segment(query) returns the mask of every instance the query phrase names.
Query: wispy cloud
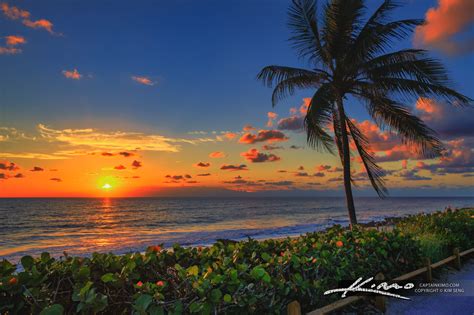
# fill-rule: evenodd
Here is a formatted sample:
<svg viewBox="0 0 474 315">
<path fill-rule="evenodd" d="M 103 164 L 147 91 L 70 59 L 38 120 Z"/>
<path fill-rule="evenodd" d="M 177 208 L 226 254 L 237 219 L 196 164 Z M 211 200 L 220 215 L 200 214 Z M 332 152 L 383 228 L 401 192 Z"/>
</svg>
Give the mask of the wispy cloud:
<svg viewBox="0 0 474 315">
<path fill-rule="evenodd" d="M 82 74 L 79 73 L 77 69 L 72 69 L 74 70 L 63 70 L 62 72 L 64 76 L 65 77 L 69 79 L 78 80 L 82 78 Z"/>
<path fill-rule="evenodd" d="M 193 138 L 189 139 L 181 138 L 167 137 L 157 134 L 149 134 L 140 132 L 118 131 L 105 131 L 91 128 L 77 129 L 55 129 L 40 123 L 37 127 L 37 135 L 33 137 L 29 136 L 14 128 L 0 127 L 0 140 L 3 142 L 9 142 L 9 146 L 15 146 L 24 150 L 5 150 L 2 146 L 3 152 L 0 153 L 0 158 L 18 158 L 51 160 L 66 159 L 76 156 L 90 155 L 93 154 L 102 155 L 106 152 L 105 157 L 109 153 L 112 155 L 117 155 L 125 157 L 136 155 L 135 151 L 175 152 L 179 152 L 184 144 L 197 145 L 204 143 L 212 143 L 218 141 L 214 138 Z M 46 149 L 35 152 L 29 151 L 25 151 L 24 148 L 30 145 L 37 147 L 40 143 Z"/>
<path fill-rule="evenodd" d="M 225 164 L 220 167 L 221 170 L 239 171 L 244 170 L 248 170 L 246 165 L 245 164 L 237 165 L 227 165 Z"/>
<path fill-rule="evenodd" d="M 22 20 L 22 22 L 25 26 L 36 29 L 43 29 L 47 31 L 52 34 L 57 34 L 53 30 L 53 23 L 46 19 L 31 20 L 31 12 L 19 8 L 14 6 L 10 6 L 4 2 L 0 4 L 0 9 L 6 17 L 12 20 Z"/>
<path fill-rule="evenodd" d="M 25 44 L 26 42 L 25 38 L 21 36 L 13 35 L 9 35 L 11 36 L 6 36 L 5 39 L 6 47 L 2 46 L 0 46 L 0 54 L 9 55 L 18 54 L 22 52 L 21 48 L 16 47 L 21 44 Z"/>
<path fill-rule="evenodd" d="M 149 77 L 143 76 L 132 76 L 131 78 L 138 83 L 143 85 L 152 86 L 156 84 L 156 82 L 152 81 Z"/>
<path fill-rule="evenodd" d="M 35 21 L 27 20 L 23 20 L 23 24 L 28 27 L 37 29 L 40 28 L 47 30 L 49 33 L 54 34 L 53 29 L 53 24 L 48 20 L 44 19 L 40 19 Z"/>
<path fill-rule="evenodd" d="M 20 44 L 24 44 L 26 43 L 26 39 L 22 36 L 15 35 L 5 36 L 6 42 L 6 44 L 10 46 L 15 46 Z"/>
<path fill-rule="evenodd" d="M 216 152 L 211 152 L 209 155 L 210 158 L 221 158 L 225 157 L 225 153 L 220 151 L 214 151 Z"/>
</svg>

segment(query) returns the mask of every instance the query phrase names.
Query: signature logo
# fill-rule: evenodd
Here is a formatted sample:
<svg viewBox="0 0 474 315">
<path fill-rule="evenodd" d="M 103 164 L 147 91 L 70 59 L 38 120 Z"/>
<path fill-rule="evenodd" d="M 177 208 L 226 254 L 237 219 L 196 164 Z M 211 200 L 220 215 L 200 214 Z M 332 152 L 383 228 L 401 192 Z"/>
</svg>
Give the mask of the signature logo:
<svg viewBox="0 0 474 315">
<path fill-rule="evenodd" d="M 347 288 L 339 288 L 325 291 L 324 295 L 332 294 L 333 293 L 342 292 L 341 298 L 345 298 L 348 292 L 357 292 L 372 293 L 406 300 L 410 300 L 410 298 L 398 294 L 386 292 L 393 289 L 398 290 L 402 290 L 400 289 L 409 290 L 415 287 L 413 283 L 408 283 L 403 286 L 396 283 L 388 284 L 387 282 L 383 282 L 378 285 L 374 284 L 368 285 L 375 278 L 371 277 L 363 281 L 363 277 L 360 277 L 351 285 Z M 366 285 L 369 287 L 364 287 Z"/>
</svg>

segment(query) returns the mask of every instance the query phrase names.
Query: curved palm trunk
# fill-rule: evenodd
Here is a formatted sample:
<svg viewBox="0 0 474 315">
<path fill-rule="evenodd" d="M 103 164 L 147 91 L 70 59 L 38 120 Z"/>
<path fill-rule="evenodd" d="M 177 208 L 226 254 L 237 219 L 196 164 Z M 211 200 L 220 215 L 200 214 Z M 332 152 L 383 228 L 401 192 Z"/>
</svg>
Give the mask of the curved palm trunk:
<svg viewBox="0 0 474 315">
<path fill-rule="evenodd" d="M 342 153 L 343 175 L 345 192 L 346 198 L 346 202 L 350 220 L 350 225 L 351 229 L 357 222 L 354 203 L 351 184 L 351 180 L 350 173 L 351 175 L 350 164 L 350 152 L 348 136 L 347 131 L 346 121 L 346 117 L 344 111 L 342 98 L 338 98 L 337 102 L 337 106 L 339 117 L 341 123 Z"/>
</svg>

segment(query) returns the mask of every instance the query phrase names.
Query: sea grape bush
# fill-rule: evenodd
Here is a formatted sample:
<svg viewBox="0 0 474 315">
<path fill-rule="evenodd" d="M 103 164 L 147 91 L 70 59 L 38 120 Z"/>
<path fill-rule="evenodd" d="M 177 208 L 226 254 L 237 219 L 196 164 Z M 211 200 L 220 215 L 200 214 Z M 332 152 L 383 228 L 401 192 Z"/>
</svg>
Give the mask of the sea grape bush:
<svg viewBox="0 0 474 315">
<path fill-rule="evenodd" d="M 449 228 L 451 233 L 458 234 L 451 238 L 453 245 L 471 246 L 472 238 L 465 237 L 473 234 L 472 212 L 464 211 L 459 213 L 440 213 L 434 216 L 418 215 L 398 222 L 400 227 L 388 232 L 358 227 L 351 231 L 337 225 L 323 232 L 309 233 L 298 238 L 260 241 L 218 242 L 212 246 L 186 248 L 175 245 L 172 250 L 165 250 L 158 246 L 149 247 L 146 253 L 133 253 L 122 255 L 94 253 L 89 257 L 71 257 L 66 255 L 60 259 L 53 259 L 47 252 L 36 258 L 25 256 L 20 260 L 24 271 L 18 272 L 16 266 L 5 260 L 0 263 L 0 313 L 15 314 L 93 314 L 98 313 L 135 314 L 222 314 L 281 313 L 286 311 L 286 304 L 297 299 L 306 311 L 331 303 L 338 296 L 324 296 L 323 291 L 337 287 L 339 281 L 371 276 L 381 271 L 388 279 L 413 270 L 420 266 L 422 255 L 419 243 L 413 236 L 415 226 L 440 231 Z M 469 225 L 465 223 L 466 218 L 472 221 Z"/>
<path fill-rule="evenodd" d="M 466 209 L 461 211 L 454 211 L 448 208 L 445 212 L 437 212 L 429 214 L 422 214 L 414 215 L 401 219 L 396 223 L 397 227 L 405 233 L 413 235 L 414 239 L 420 242 L 420 246 L 424 255 L 435 261 L 443 258 L 452 255 L 454 247 L 464 250 L 474 247 L 474 210 L 470 209 Z M 432 253 L 434 246 L 438 248 L 437 253 Z"/>
</svg>

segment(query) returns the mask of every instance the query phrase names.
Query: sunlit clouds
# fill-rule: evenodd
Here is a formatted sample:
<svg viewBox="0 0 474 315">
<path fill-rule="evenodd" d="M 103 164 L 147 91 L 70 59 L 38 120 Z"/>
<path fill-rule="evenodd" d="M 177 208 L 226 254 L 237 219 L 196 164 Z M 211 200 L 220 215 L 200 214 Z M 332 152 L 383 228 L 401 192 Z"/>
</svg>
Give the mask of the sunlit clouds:
<svg viewBox="0 0 474 315">
<path fill-rule="evenodd" d="M 426 24 L 418 27 L 415 33 L 415 43 L 438 49 L 449 54 L 454 54 L 465 53 L 474 51 L 474 37 L 467 30 L 474 24 L 474 1 L 470 0 L 438 0 L 437 7 L 431 8 L 426 12 Z M 456 36 L 463 32 L 468 33 L 462 39 Z"/>
<path fill-rule="evenodd" d="M 152 86 L 156 84 L 156 82 L 152 81 L 153 80 L 148 77 L 144 76 L 131 76 L 132 80 L 138 83 L 143 85 Z"/>
<path fill-rule="evenodd" d="M 39 29 L 43 29 L 47 31 L 52 34 L 56 34 L 53 30 L 53 23 L 46 19 L 42 19 L 34 20 L 30 17 L 32 16 L 30 12 L 19 8 L 14 6 L 11 6 L 5 2 L 0 3 L 0 8 L 6 18 L 13 20 L 21 20 L 24 25 L 30 28 Z"/>
<path fill-rule="evenodd" d="M 65 77 L 68 79 L 78 80 L 82 78 L 82 74 L 79 73 L 77 69 L 72 69 L 74 70 L 63 70 L 62 73 L 64 76 Z"/>
<path fill-rule="evenodd" d="M 5 45 L 7 46 L 0 46 L 0 54 L 4 54 L 9 55 L 17 54 L 22 52 L 22 49 L 18 47 L 18 46 L 26 44 L 26 39 L 22 36 L 14 35 L 10 35 L 5 37 Z"/>
<path fill-rule="evenodd" d="M 22 36 L 15 35 L 5 36 L 6 42 L 6 44 L 10 46 L 14 46 L 27 43 L 26 42 L 26 39 Z"/>
</svg>

